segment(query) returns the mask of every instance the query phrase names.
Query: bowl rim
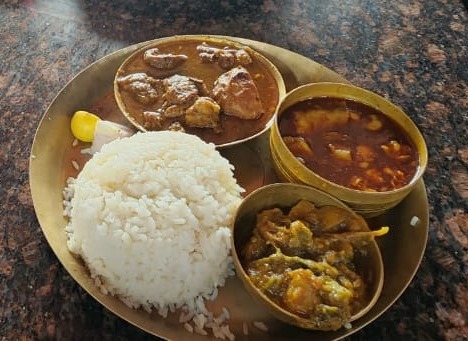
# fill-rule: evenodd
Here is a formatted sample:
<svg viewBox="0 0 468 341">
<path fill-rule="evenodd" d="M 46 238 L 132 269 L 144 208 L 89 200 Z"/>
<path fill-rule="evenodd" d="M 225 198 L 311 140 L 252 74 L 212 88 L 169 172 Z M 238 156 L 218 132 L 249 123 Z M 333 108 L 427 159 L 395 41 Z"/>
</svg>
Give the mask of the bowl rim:
<svg viewBox="0 0 468 341">
<path fill-rule="evenodd" d="M 292 161 L 295 167 L 299 168 L 309 175 L 313 175 L 321 180 L 329 187 L 343 191 L 355 195 L 371 198 L 384 198 L 390 194 L 393 195 L 410 191 L 418 182 L 423 176 L 426 170 L 428 162 L 428 149 L 424 138 L 421 132 L 413 120 L 398 106 L 393 103 L 389 100 L 372 91 L 351 84 L 331 82 L 318 82 L 305 84 L 295 88 L 287 93 L 278 104 L 272 129 L 281 137 L 279 129 L 278 121 L 282 113 L 294 104 L 283 107 L 290 97 L 298 93 L 315 90 L 317 88 L 324 87 L 327 93 L 333 89 L 342 90 L 343 96 L 334 94 L 329 97 L 355 100 L 376 109 L 396 123 L 408 136 L 416 147 L 419 157 L 419 164 L 413 177 L 407 184 L 399 188 L 388 191 L 380 192 L 371 192 L 354 189 L 333 182 L 319 175 L 315 172 L 298 161 L 294 155 L 289 149 L 281 138 L 274 142 L 280 144 L 284 152 L 288 153 L 288 158 Z M 367 101 L 363 101 L 362 98 L 357 99 L 346 94 L 349 90 L 366 95 L 376 100 L 380 103 L 397 112 L 416 134 L 419 144 L 410 136 L 405 126 L 391 117 L 381 108 L 375 106 Z M 320 97 L 326 97 L 326 95 L 315 95 L 310 93 L 301 97 L 300 101 Z M 273 141 L 273 133 L 270 140 Z M 293 103 L 298 103 L 298 100 Z"/>
<path fill-rule="evenodd" d="M 152 40 L 147 42 L 129 55 L 123 61 L 119 66 L 114 76 L 113 85 L 114 98 L 121 113 L 132 126 L 139 131 L 144 132 L 148 131 L 126 110 L 126 106 L 120 95 L 120 92 L 117 80 L 121 74 L 121 70 L 131 62 L 135 57 L 150 48 L 159 46 L 163 44 L 174 42 L 187 42 L 195 41 L 212 43 L 222 45 L 224 44 L 238 48 L 248 49 L 249 54 L 253 55 L 256 60 L 265 66 L 271 74 L 277 87 L 278 101 L 275 109 L 271 114 L 270 118 L 262 129 L 248 137 L 215 145 L 218 148 L 223 148 L 235 145 L 248 141 L 257 137 L 269 130 L 274 123 L 276 113 L 276 109 L 281 102 L 283 98 L 287 93 L 284 79 L 281 73 L 275 64 L 268 58 L 254 48 L 247 44 L 232 40 L 227 37 L 222 36 L 204 35 L 174 35 L 176 36 L 165 37 Z"/>
<path fill-rule="evenodd" d="M 290 322 L 297 320 L 307 321 L 307 319 L 299 317 L 283 308 L 274 302 L 253 284 L 249 276 L 242 265 L 241 257 L 236 247 L 236 235 L 235 230 L 239 217 L 239 213 L 242 207 L 246 205 L 251 200 L 262 192 L 267 191 L 274 192 L 276 188 L 280 190 L 291 189 L 300 189 L 316 194 L 333 202 L 333 204 L 320 205 L 319 207 L 333 205 L 344 209 L 355 216 L 360 217 L 367 223 L 364 218 L 346 204 L 332 195 L 314 187 L 296 183 L 274 183 L 258 188 L 246 196 L 236 210 L 233 221 L 231 225 L 231 252 L 237 277 L 240 279 L 249 295 L 255 300 L 266 306 L 273 305 L 276 310 L 273 314 L 269 309 L 268 312 L 284 322 L 286 322 L 306 329 L 315 330 Z M 373 264 L 377 264 L 379 272 L 377 280 L 374 284 L 375 290 L 366 306 L 355 314 L 352 315 L 349 322 L 355 321 L 368 313 L 378 301 L 383 289 L 385 275 L 382 254 L 377 242 L 374 237 L 367 246 L 367 250 L 372 249 L 377 259 Z M 255 296 L 251 293 L 255 290 Z M 301 200 L 303 198 L 298 198 L 297 201 Z M 268 208 L 264 207 L 262 210 Z"/>
</svg>

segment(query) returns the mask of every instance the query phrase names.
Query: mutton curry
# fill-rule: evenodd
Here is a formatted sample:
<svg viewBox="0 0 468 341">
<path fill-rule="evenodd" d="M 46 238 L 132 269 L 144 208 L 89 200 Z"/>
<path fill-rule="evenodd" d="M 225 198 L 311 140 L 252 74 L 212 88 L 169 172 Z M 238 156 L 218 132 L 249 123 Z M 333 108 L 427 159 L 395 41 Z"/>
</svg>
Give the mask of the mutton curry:
<svg viewBox="0 0 468 341">
<path fill-rule="evenodd" d="M 151 46 L 133 55 L 122 65 L 117 74 L 115 82 L 116 99 L 120 107 L 137 127 L 144 131 L 165 130 L 177 130 L 197 135 L 204 140 L 219 145 L 247 138 L 263 130 L 272 117 L 280 97 L 280 92 L 276 77 L 271 71 L 271 66 L 252 49 L 226 41 L 219 42 L 214 40 L 185 39 L 159 43 Z"/>
</svg>

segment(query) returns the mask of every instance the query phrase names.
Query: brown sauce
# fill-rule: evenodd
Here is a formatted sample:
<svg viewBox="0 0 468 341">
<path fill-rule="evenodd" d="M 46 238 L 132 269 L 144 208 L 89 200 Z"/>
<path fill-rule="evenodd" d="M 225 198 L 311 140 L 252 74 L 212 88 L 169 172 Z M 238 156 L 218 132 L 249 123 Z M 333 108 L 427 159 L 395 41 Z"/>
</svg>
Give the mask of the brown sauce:
<svg viewBox="0 0 468 341">
<path fill-rule="evenodd" d="M 310 169 L 322 177 L 340 185 L 354 189 L 368 191 L 387 191 L 399 188 L 409 183 L 414 176 L 419 165 L 417 150 L 409 137 L 398 124 L 374 108 L 352 100 L 345 100 L 336 98 L 325 97 L 305 100 L 290 107 L 283 113 L 279 121 L 279 129 L 284 141 L 293 154 Z"/>
<path fill-rule="evenodd" d="M 246 120 L 231 116 L 220 114 L 220 120 L 221 132 L 217 132 L 213 129 L 207 128 L 199 128 L 184 126 L 186 132 L 198 136 L 207 142 L 212 142 L 218 145 L 247 138 L 263 130 L 273 115 L 279 99 L 278 88 L 275 79 L 265 64 L 259 61 L 251 54 L 253 63 L 245 67 L 252 76 L 257 87 L 265 113 L 257 119 Z M 182 54 L 189 58 L 181 65 L 171 70 L 162 70 L 149 66 L 143 59 L 143 54 L 137 55 L 126 64 L 125 68 L 120 71 L 120 76 L 143 72 L 157 79 L 165 78 L 175 74 L 201 79 L 210 92 L 213 88 L 213 84 L 218 77 L 227 71 L 215 63 L 203 63 L 198 56 L 197 46 L 203 42 L 195 39 L 194 41 L 160 43 L 157 47 L 161 53 Z M 134 120 L 142 126 L 144 126 L 143 112 L 157 110 L 161 103 L 154 105 L 145 105 L 135 100 L 130 92 L 120 91 L 122 102 L 126 105 L 126 110 Z M 209 45 L 223 49 L 227 44 L 218 45 L 210 41 Z"/>
</svg>

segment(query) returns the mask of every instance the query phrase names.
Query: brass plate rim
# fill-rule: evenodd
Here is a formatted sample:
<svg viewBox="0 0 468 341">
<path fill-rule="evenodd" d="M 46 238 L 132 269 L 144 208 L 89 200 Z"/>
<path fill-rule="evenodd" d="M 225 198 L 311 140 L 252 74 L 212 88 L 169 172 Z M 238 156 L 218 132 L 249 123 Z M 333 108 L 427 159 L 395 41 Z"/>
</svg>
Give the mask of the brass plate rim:
<svg viewBox="0 0 468 341">
<path fill-rule="evenodd" d="M 66 157 L 57 145 L 63 144 L 63 140 L 70 137 L 70 132 L 62 132 L 56 136 L 46 136 L 50 131 L 69 121 L 71 113 L 57 112 L 56 107 L 59 100 L 76 95 L 76 82 L 91 72 L 110 64 L 115 65 L 122 57 L 151 42 L 146 41 L 126 47 L 102 57 L 79 72 L 60 90 L 46 110 L 35 133 L 29 160 L 29 178 L 31 195 L 38 221 L 48 243 L 60 262 L 75 281 L 92 297 L 109 310 L 126 321 L 151 334 L 167 339 L 174 339 L 174 326 L 160 317 L 142 316 L 143 311 L 130 309 L 117 299 L 100 293 L 90 278 L 82 275 L 83 263 L 68 252 L 66 245 L 61 245 L 55 232 L 61 230 L 64 236 L 65 219 L 56 217 L 63 212 L 53 210 L 61 206 L 61 191 L 46 192 L 57 180 L 46 175 L 44 171 L 62 166 Z M 336 340 L 352 334 L 366 326 L 387 311 L 408 287 L 417 271 L 424 254 L 428 238 L 429 212 L 426 189 L 422 178 L 416 187 L 398 208 L 405 217 L 411 217 L 413 210 L 419 210 L 420 225 L 414 226 L 399 226 L 389 234 L 389 241 L 399 246 L 397 237 L 403 233 L 410 236 L 417 235 L 416 244 L 411 246 L 419 252 L 410 261 L 408 268 L 395 268 L 396 273 L 390 275 L 398 276 L 402 275 L 405 279 L 397 285 L 385 281 L 381 296 L 376 304 L 368 314 L 353 323 L 353 327 L 340 333 L 303 331 L 283 326 L 277 331 L 273 331 L 275 339 L 296 336 L 298 340 L 314 337 L 318 340 Z M 315 82 L 328 81 L 348 82 L 341 76 L 308 58 L 286 49 L 262 42 L 237 37 L 215 36 L 234 40 L 257 49 L 274 63 L 282 73 L 287 89 L 291 90 L 295 84 L 306 84 L 311 77 Z M 395 262 L 385 253 L 385 246 L 380 245 L 385 268 Z M 186 336 L 190 335 L 195 340 L 203 340 L 207 338 L 194 334 L 187 334 L 182 325 L 178 324 L 176 328 Z M 96 100 L 98 96 L 91 91 L 79 95 L 88 101 Z M 235 285 L 226 284 L 225 290 L 232 290 Z M 392 219 L 391 213 L 394 209 L 385 217 L 378 217 L 384 219 Z M 420 200 L 415 208 L 411 203 L 415 200 Z M 288 68 L 292 60 L 295 70 Z M 48 160 L 43 160 L 42 155 L 48 156 Z M 268 339 L 268 334 L 259 335 Z M 70 105 L 69 110 L 78 109 Z M 247 145 L 254 149 L 255 145 Z M 46 145 L 41 143 L 47 141 Z"/>
</svg>

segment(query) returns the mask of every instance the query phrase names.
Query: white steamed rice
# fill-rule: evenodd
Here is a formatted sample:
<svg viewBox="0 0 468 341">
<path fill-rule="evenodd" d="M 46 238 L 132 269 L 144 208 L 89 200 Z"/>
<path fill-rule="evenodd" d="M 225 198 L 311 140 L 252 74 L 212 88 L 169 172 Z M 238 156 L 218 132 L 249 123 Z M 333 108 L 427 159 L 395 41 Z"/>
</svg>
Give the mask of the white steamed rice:
<svg viewBox="0 0 468 341">
<path fill-rule="evenodd" d="M 179 307 L 195 311 L 200 298 L 214 298 L 218 286 L 223 286 L 227 276 L 232 273 L 232 261 L 230 257 L 230 224 L 241 197 L 242 188 L 238 186 L 232 172 L 233 168 L 218 152 L 212 144 L 207 144 L 197 137 L 179 132 L 148 132 L 114 141 L 106 145 L 88 161 L 76 179 L 70 179 L 64 191 L 65 214 L 70 218 L 66 229 L 70 251 L 82 257 L 96 282 L 103 292 L 118 296 L 131 307 L 156 308 L 162 314 Z"/>
</svg>

